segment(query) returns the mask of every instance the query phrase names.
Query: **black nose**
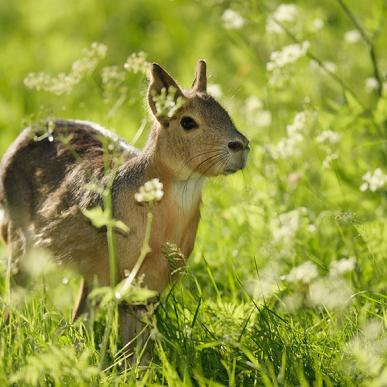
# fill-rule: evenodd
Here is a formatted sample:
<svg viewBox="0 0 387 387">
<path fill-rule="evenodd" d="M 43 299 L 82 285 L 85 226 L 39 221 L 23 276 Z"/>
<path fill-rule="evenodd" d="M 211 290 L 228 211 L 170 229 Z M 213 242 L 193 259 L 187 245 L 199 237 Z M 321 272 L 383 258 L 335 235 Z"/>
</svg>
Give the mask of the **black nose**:
<svg viewBox="0 0 387 387">
<path fill-rule="evenodd" d="M 229 149 L 236 152 L 239 151 L 243 150 L 245 147 L 245 145 L 240 141 L 232 141 L 228 143 L 228 145 Z"/>
</svg>

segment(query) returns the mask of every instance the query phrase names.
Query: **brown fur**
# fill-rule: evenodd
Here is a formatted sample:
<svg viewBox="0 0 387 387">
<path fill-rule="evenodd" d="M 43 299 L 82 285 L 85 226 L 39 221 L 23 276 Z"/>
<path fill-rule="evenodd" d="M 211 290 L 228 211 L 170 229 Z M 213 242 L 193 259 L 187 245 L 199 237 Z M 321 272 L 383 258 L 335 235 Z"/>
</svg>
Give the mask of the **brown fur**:
<svg viewBox="0 0 387 387">
<path fill-rule="evenodd" d="M 121 157 L 121 163 L 113 184 L 113 206 L 114 218 L 121 220 L 129 227 L 129 232 L 116 234 L 119 279 L 123 279 L 126 271 L 132 269 L 139 255 L 145 232 L 147 208 L 134 201 L 134 195 L 141 185 L 156 176 L 164 185 L 164 198 L 153 208 L 154 222 L 150 241 L 151 251 L 147 256 L 139 272 L 144 275 L 144 285 L 161 292 L 170 281 L 171 275 L 169 271 L 167 258 L 162 254 L 162 247 L 167 242 L 176 244 L 187 258 L 192 251 L 199 221 L 202 184 L 205 177 L 234 172 L 245 166 L 248 149 L 248 140 L 236 130 L 227 112 L 211 97 L 206 93 L 206 70 L 204 61 L 198 61 L 193 88 L 184 92 L 166 71 L 154 63 L 152 70 L 148 101 L 155 120 L 148 142 L 141 153 L 107 131 L 80 121 L 55 120 L 52 135 L 37 140 L 33 138 L 36 131 L 33 127 L 25 129 L 5 154 L 0 167 L 0 203 L 3 213 L 1 228 L 4 240 L 10 245 L 13 261 L 21 258 L 30 244 L 39 245 L 50 250 L 58 262 L 74 264 L 85 280 L 75 317 L 84 306 L 88 285 L 96 276 L 101 284 L 109 285 L 109 270 L 106 231 L 93 227 L 82 211 L 102 204 L 101 196 L 87 186 L 91 182 L 106 183 L 103 143 L 107 141 Z M 181 109 L 171 118 L 158 116 L 152 95 L 160 94 L 162 89 L 172 86 L 177 90 L 176 98 L 181 97 L 184 103 Z M 196 121 L 198 128 L 186 130 L 181 127 L 181 119 L 187 115 Z M 37 130 L 42 132 L 47 131 L 47 127 Z"/>
</svg>

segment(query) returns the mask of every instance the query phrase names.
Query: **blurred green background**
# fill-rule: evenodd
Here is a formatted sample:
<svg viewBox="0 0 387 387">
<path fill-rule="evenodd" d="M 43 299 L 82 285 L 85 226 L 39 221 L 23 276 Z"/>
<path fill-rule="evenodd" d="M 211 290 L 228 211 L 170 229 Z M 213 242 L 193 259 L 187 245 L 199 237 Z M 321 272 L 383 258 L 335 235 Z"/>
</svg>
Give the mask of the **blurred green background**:
<svg viewBox="0 0 387 387">
<path fill-rule="evenodd" d="M 184 88 L 193 82 L 196 59 L 203 58 L 207 61 L 210 90 L 229 111 L 238 129 L 249 137 L 252 148 L 246 170 L 233 176 L 210 180 L 205 190 L 201 223 L 194 253 L 186 276 L 159 309 L 158 319 L 160 338 L 151 380 L 172 385 L 189 385 L 193 373 L 194 385 L 205 385 L 205 377 L 225 385 L 307 385 L 305 381 L 317 385 L 384 385 L 387 372 L 385 333 L 387 323 L 386 294 L 387 106 L 387 4 L 385 0 L 362 1 L 304 0 L 284 4 L 273 0 L 170 0 L 81 0 L 0 1 L 0 156 L 24 126 L 49 117 L 74 118 L 95 121 L 141 146 L 146 139 L 151 122 L 145 102 L 147 79 L 142 72 L 128 71 L 123 67 L 130 55 L 144 51 L 148 62 L 157 62 L 171 73 Z M 47 320 L 45 326 L 39 325 L 40 311 L 47 307 L 38 297 L 32 311 L 16 313 L 16 323 L 0 339 L 1 381 L 5 381 L 36 352 L 46 351 L 46 343 L 71 349 L 69 356 L 75 369 L 82 349 L 90 349 L 93 355 L 89 365 L 98 363 L 99 347 L 69 325 L 67 315 L 50 311 L 52 320 L 58 322 L 62 336 L 58 339 L 57 325 Z M 94 41 L 106 45 L 107 55 L 68 92 L 59 95 L 25 86 L 24 81 L 30 73 L 42 72 L 54 76 L 70 72 L 73 64 Z M 108 383 L 127 381 L 116 367 L 111 374 L 100 372 L 98 378 Z M 339 279 L 330 274 L 341 259 L 346 268 Z M 377 336 L 369 338 L 361 335 L 377 321 Z M 71 372 L 61 367 L 57 375 L 72 380 Z M 286 62 L 270 71 L 267 65 L 277 60 Z M 84 340 L 76 353 L 71 351 L 80 336 Z M 311 300 L 312 290 L 320 289 L 320 299 Z M 0 288 L 6 289 L 4 277 L 0 274 Z M 302 42 L 309 42 L 308 50 L 301 52 Z M 26 380 L 28 368 L 19 375 Z M 113 75 L 106 78 L 107 67 Z M 275 16 L 283 26 L 272 21 Z"/>
</svg>

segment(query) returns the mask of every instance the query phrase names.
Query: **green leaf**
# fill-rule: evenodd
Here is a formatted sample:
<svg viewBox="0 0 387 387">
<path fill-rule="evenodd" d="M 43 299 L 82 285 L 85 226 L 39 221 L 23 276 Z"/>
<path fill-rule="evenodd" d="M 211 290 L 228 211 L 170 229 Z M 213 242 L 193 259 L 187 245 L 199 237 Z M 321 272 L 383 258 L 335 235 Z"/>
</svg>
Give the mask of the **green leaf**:
<svg viewBox="0 0 387 387">
<path fill-rule="evenodd" d="M 83 209 L 82 211 L 83 215 L 87 217 L 95 227 L 100 228 L 106 226 L 111 226 L 124 232 L 128 232 L 129 228 L 122 221 L 113 219 L 112 218 L 107 210 L 100 207 L 95 207 L 91 209 Z"/>
</svg>

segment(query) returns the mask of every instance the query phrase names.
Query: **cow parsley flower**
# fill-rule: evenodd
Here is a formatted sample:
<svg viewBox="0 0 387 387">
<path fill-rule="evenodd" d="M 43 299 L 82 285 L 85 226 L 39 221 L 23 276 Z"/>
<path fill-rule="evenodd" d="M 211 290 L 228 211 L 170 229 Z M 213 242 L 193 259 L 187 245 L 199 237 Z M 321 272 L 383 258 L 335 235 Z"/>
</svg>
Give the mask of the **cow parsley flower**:
<svg viewBox="0 0 387 387">
<path fill-rule="evenodd" d="M 268 19 L 266 25 L 266 30 L 268 33 L 279 34 L 283 32 L 281 26 L 276 22 L 285 23 L 291 23 L 295 21 L 298 13 L 298 10 L 295 4 L 281 4 L 273 13 Z"/>
<path fill-rule="evenodd" d="M 60 73 L 56 76 L 52 76 L 42 72 L 36 73 L 29 73 L 24 80 L 24 83 L 27 88 L 46 91 L 53 93 L 57 95 L 69 94 L 72 90 L 85 76 L 91 74 L 95 69 L 99 62 L 106 56 L 107 46 L 103 44 L 94 42 L 89 48 L 82 51 L 82 57 L 74 62 L 71 67 L 71 71 L 68 73 Z"/>
<path fill-rule="evenodd" d="M 339 156 L 338 155 L 336 152 L 331 152 L 333 153 L 328 153 L 325 159 L 324 159 L 322 164 L 324 169 L 329 169 L 331 165 L 332 161 L 337 160 Z"/>
<path fill-rule="evenodd" d="M 332 144 L 333 145 L 338 143 L 341 139 L 341 134 L 340 134 L 337 132 L 331 130 L 328 130 L 321 132 L 316 138 L 317 143 L 321 144 L 326 143 Z"/>
<path fill-rule="evenodd" d="M 124 65 L 125 70 L 132 72 L 136 74 L 140 72 L 146 74 L 150 71 L 151 67 L 151 63 L 147 61 L 146 57 L 147 57 L 146 53 L 141 51 L 136 53 L 132 53 L 127 59 Z"/>
<path fill-rule="evenodd" d="M 273 236 L 274 241 L 285 244 L 292 244 L 297 232 L 301 225 L 302 217 L 304 215 L 308 212 L 306 208 L 298 208 L 291 211 L 280 214 L 279 216 L 271 220 L 270 224 L 270 228 Z"/>
<path fill-rule="evenodd" d="M 381 168 L 377 168 L 373 173 L 369 171 L 365 174 L 363 176 L 363 182 L 361 186 L 360 185 L 360 190 L 363 192 L 369 190 L 373 192 L 374 192 L 385 187 L 387 183 L 387 175 L 382 172 Z"/>
<path fill-rule="evenodd" d="M 228 10 L 225 10 L 222 16 L 222 18 L 223 26 L 227 29 L 241 29 L 245 24 L 245 20 L 240 14 L 235 11 L 231 9 L 226 9 Z"/>
<path fill-rule="evenodd" d="M 326 61 L 327 62 L 323 62 L 324 67 L 329 71 L 329 72 L 334 73 L 337 71 L 337 66 L 336 64 L 332 62 Z"/>
<path fill-rule="evenodd" d="M 307 284 L 311 283 L 314 279 L 318 277 L 318 271 L 317 266 L 313 263 L 309 261 L 308 261 L 296 267 L 291 270 L 289 274 L 285 277 L 288 282 L 297 283 L 302 283 Z"/>
<path fill-rule="evenodd" d="M 318 18 L 317 18 L 312 21 L 312 26 L 314 31 L 318 31 L 321 30 L 324 26 L 324 21 L 322 19 Z"/>
<path fill-rule="evenodd" d="M 344 35 L 344 39 L 347 43 L 352 44 L 359 42 L 361 39 L 361 35 L 359 31 L 357 30 L 349 30 L 351 31 L 347 31 Z"/>
<path fill-rule="evenodd" d="M 296 157 L 300 155 L 301 151 L 301 146 L 304 138 L 303 133 L 308 121 L 308 117 L 306 112 L 298 112 L 295 116 L 292 123 L 286 126 L 287 136 L 282 139 L 275 145 L 270 148 L 271 155 L 275 159 L 286 159 L 292 157 Z"/>
<path fill-rule="evenodd" d="M 138 192 L 134 195 L 136 201 L 140 203 L 143 203 L 156 202 L 161 200 L 164 194 L 163 188 L 163 184 L 160 182 L 158 178 L 154 178 L 154 179 L 147 181 L 144 185 L 140 187 Z"/>
<path fill-rule="evenodd" d="M 370 77 L 365 80 L 365 87 L 367 91 L 367 92 L 371 92 L 378 89 L 378 86 L 379 84 L 377 79 L 373 77 Z"/>
<path fill-rule="evenodd" d="M 263 109 L 263 103 L 257 96 L 251 96 L 246 99 L 244 108 L 246 115 L 246 119 L 251 123 L 257 126 L 262 127 L 270 126 L 272 122 L 272 115 L 270 111 Z"/>
<path fill-rule="evenodd" d="M 354 270 L 356 262 L 356 258 L 352 256 L 353 257 L 339 259 L 341 260 L 331 262 L 330 267 L 329 275 L 333 277 L 337 277 L 338 276 Z"/>
<path fill-rule="evenodd" d="M 297 44 L 292 44 L 284 47 L 280 50 L 272 52 L 270 56 L 270 60 L 267 64 L 266 67 L 269 72 L 274 70 L 278 68 L 281 68 L 289 64 L 296 62 L 297 60 L 305 55 L 310 45 L 309 41 L 305 41 L 300 44 L 296 43 Z"/>
<path fill-rule="evenodd" d="M 325 305 L 329 309 L 339 309 L 345 307 L 349 302 L 351 298 L 352 292 L 351 288 L 348 283 L 348 282 L 341 278 L 336 278 L 324 277 L 326 278 L 319 279 L 312 283 L 309 289 L 309 298 L 308 303 L 312 306 Z"/>
</svg>

